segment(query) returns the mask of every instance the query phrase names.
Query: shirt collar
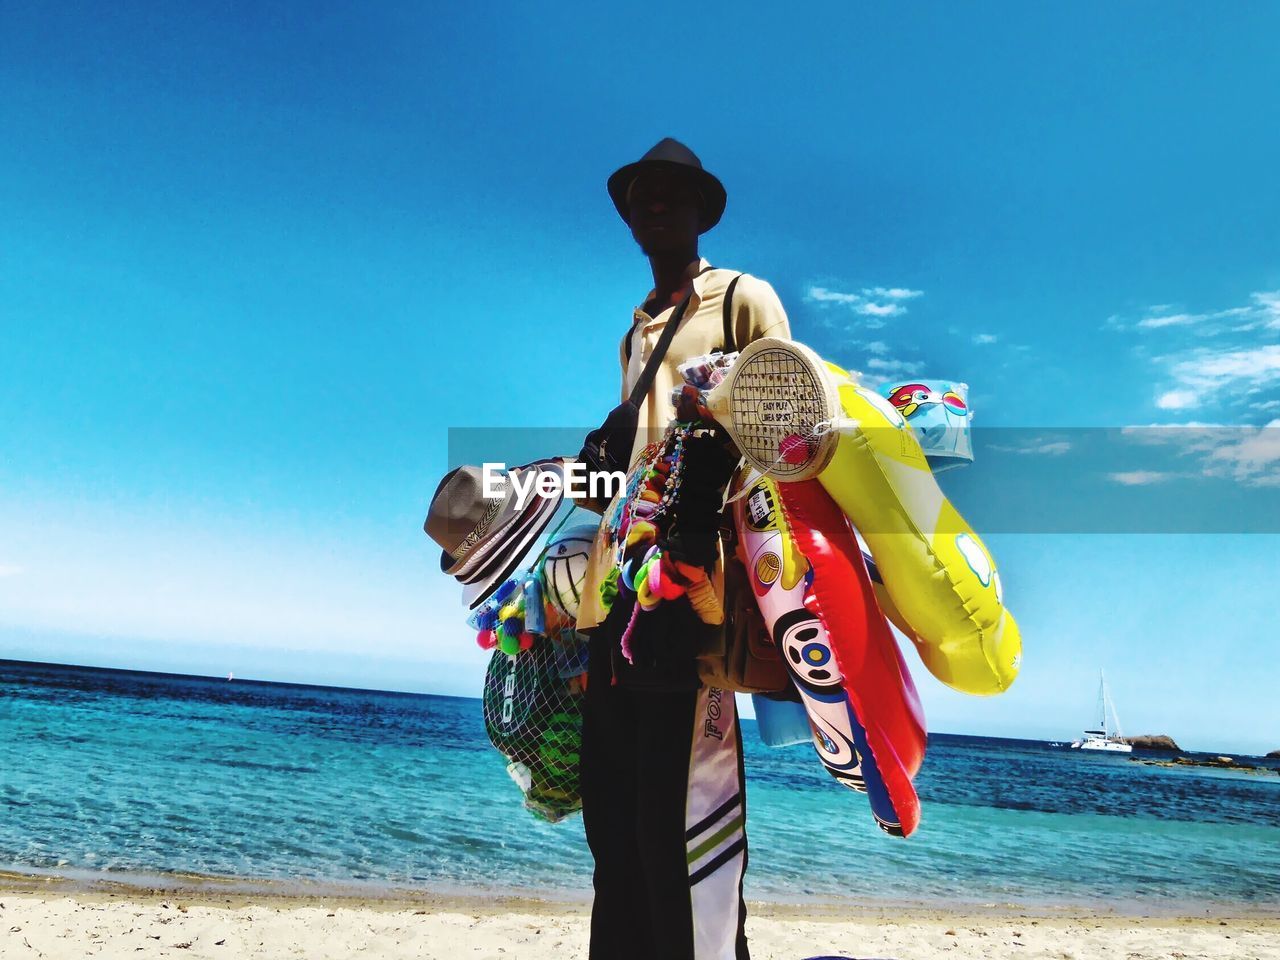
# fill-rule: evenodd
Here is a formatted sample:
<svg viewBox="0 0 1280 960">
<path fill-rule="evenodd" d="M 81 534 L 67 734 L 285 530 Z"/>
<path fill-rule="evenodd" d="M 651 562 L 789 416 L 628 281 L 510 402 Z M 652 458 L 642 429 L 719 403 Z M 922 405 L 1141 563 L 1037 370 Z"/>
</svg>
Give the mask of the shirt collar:
<svg viewBox="0 0 1280 960">
<path fill-rule="evenodd" d="M 693 294 L 690 300 L 690 309 L 695 312 L 702 297 L 702 292 L 712 265 L 704 258 L 700 258 L 696 261 L 691 262 L 684 274 L 685 278 L 692 280 Z M 657 289 L 651 288 L 642 301 L 641 305 L 637 306 L 634 311 L 634 318 L 647 317 L 642 308 L 644 304 L 649 302 L 655 295 Z M 669 306 L 660 311 L 660 315 L 666 313 L 673 308 Z M 657 318 L 647 318 L 652 320 Z"/>
</svg>

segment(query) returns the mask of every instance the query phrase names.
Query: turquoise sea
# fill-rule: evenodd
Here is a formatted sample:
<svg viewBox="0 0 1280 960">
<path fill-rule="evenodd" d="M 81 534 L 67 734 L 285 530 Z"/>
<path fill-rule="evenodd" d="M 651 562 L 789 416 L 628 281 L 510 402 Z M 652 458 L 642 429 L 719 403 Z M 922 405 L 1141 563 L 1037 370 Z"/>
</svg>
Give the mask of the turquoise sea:
<svg viewBox="0 0 1280 960">
<path fill-rule="evenodd" d="M 483 731 L 479 700 L 200 678 L 0 661 L 0 869 L 122 879 L 195 874 L 340 887 L 514 890 L 578 896 L 589 890 L 590 862 L 578 817 L 554 826 L 530 817 Z M 1082 906 L 1145 912 L 1280 910 L 1280 762 L 1265 774 L 1152 767 L 1120 757 L 1084 756 L 1039 742 L 934 734 L 918 784 L 925 814 L 919 832 L 904 842 L 876 829 L 864 799 L 832 783 L 806 746 L 766 749 L 746 721 L 751 898 L 787 901 L 852 897 L 866 902 Z"/>
</svg>

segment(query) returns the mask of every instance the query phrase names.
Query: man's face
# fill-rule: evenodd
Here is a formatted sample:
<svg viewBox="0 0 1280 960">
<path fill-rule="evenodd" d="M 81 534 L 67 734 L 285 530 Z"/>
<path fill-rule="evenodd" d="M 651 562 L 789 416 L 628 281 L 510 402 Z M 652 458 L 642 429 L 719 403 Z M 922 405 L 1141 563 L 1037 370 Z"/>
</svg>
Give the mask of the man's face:
<svg viewBox="0 0 1280 960">
<path fill-rule="evenodd" d="M 651 171 L 640 175 L 632 185 L 629 195 L 630 226 L 634 238 L 646 255 L 683 251 L 696 246 L 702 220 L 702 199 L 691 178 L 663 171 Z"/>
</svg>

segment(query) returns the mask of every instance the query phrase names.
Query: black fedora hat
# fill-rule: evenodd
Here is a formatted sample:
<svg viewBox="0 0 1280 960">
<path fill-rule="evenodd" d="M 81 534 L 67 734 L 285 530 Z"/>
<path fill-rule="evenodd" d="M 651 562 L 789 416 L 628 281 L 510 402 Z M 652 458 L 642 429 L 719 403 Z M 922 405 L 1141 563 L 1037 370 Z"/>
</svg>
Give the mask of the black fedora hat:
<svg viewBox="0 0 1280 960">
<path fill-rule="evenodd" d="M 687 146 L 668 136 L 650 149 L 640 160 L 622 167 L 609 177 L 606 188 L 621 218 L 629 224 L 629 211 L 628 191 L 635 179 L 646 170 L 664 170 L 681 174 L 693 180 L 703 199 L 703 216 L 700 232 L 706 232 L 718 223 L 723 213 L 727 198 L 725 188 L 716 177 L 704 169 L 698 157 Z"/>
</svg>

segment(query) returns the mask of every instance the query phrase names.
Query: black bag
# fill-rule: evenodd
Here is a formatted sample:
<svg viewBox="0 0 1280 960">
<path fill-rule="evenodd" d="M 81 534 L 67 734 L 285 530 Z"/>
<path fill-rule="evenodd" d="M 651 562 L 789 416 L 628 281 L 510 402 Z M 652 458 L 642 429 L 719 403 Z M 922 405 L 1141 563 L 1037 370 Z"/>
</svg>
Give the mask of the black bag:
<svg viewBox="0 0 1280 960">
<path fill-rule="evenodd" d="M 638 424 L 639 408 L 651 387 L 657 371 L 682 320 L 693 292 L 692 286 L 677 306 L 628 398 L 610 412 L 601 426 L 588 434 L 577 459 L 586 464 L 589 474 L 600 472 L 626 472 L 629 468 Z"/>
<path fill-rule="evenodd" d="M 693 292 L 692 287 L 676 307 L 629 397 L 610 412 L 601 426 L 588 434 L 577 459 L 586 464 L 588 473 L 607 472 L 627 472 L 634 447 L 638 423 L 639 408 L 651 387 L 657 371 L 682 320 Z M 725 293 L 723 304 L 723 352 L 733 352 L 736 348 L 733 331 L 732 302 L 733 294 L 741 274 L 731 280 Z M 628 334 L 624 353 L 629 361 L 631 353 L 631 338 Z M 597 504 L 602 511 L 606 504 Z"/>
</svg>

